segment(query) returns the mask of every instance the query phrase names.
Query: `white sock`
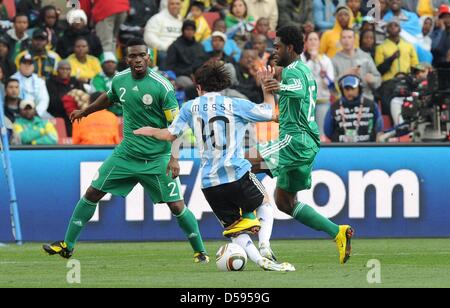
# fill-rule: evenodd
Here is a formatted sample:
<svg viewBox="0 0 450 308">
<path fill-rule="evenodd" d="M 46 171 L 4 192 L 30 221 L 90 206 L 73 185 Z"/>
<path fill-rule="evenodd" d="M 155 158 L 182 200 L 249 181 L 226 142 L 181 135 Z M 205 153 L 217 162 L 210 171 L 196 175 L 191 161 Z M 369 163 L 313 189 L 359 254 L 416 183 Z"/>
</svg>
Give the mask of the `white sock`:
<svg viewBox="0 0 450 308">
<path fill-rule="evenodd" d="M 255 245 L 254 245 L 252 240 L 248 234 L 242 234 L 235 238 L 232 238 L 232 242 L 242 247 L 246 252 L 249 259 L 258 265 L 258 261 L 263 258 L 258 250 Z"/>
<path fill-rule="evenodd" d="M 266 247 L 270 247 L 270 240 L 272 233 L 273 226 L 274 220 L 274 214 L 272 206 L 270 203 L 265 203 L 259 207 L 256 211 L 256 215 L 259 220 L 261 224 L 261 228 L 258 234 L 259 240 L 259 247 L 265 246 Z"/>
</svg>

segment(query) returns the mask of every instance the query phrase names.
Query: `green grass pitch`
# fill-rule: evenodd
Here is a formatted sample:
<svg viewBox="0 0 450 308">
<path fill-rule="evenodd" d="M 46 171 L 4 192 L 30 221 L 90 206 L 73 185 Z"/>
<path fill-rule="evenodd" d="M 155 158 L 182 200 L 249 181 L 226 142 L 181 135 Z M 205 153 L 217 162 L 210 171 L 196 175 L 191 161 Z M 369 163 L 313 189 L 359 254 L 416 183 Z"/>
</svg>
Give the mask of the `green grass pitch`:
<svg viewBox="0 0 450 308">
<path fill-rule="evenodd" d="M 198 265 L 193 263 L 190 249 L 187 243 L 180 242 L 168 243 L 112 243 L 104 244 L 80 243 L 74 257 L 81 262 L 81 284 L 71 285 L 67 283 L 66 278 L 68 271 L 67 262 L 58 256 L 50 257 L 45 255 L 38 244 L 27 244 L 21 247 L 10 245 L 0 248 L 0 287 L 174 287 L 199 288 L 203 287 L 250 288 L 328 287 L 450 287 L 450 239 L 411 239 L 361 240 L 355 239 L 353 256 L 345 267 L 338 264 L 337 251 L 333 242 L 321 240 L 299 241 L 274 241 L 272 245 L 281 260 L 293 263 L 298 270 L 294 273 L 279 273 L 263 272 L 250 262 L 244 272 L 228 273 L 218 272 L 214 261 L 207 265 Z M 372 259 L 378 259 L 381 264 L 381 284 L 368 284 L 367 277 L 369 270 L 366 263 Z M 206 242 L 211 257 L 224 242 Z"/>
</svg>

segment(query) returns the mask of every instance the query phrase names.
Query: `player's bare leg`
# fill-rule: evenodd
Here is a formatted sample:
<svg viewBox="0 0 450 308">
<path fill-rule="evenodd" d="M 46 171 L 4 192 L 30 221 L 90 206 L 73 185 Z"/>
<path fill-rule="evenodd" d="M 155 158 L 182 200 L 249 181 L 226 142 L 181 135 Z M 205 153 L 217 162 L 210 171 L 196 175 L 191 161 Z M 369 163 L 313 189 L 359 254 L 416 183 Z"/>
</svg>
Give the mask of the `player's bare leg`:
<svg viewBox="0 0 450 308">
<path fill-rule="evenodd" d="M 98 202 L 107 194 L 90 186 L 86 192 L 85 196 L 79 200 L 71 218 L 64 241 L 55 242 L 55 243 L 43 246 L 43 249 L 50 255 L 54 255 L 58 254 L 64 258 L 70 258 L 73 254 L 74 249 L 80 235 L 85 226 L 93 216 L 96 210 Z"/>
<path fill-rule="evenodd" d="M 317 231 L 323 231 L 330 235 L 336 242 L 339 252 L 339 259 L 341 264 L 346 263 L 350 257 L 351 253 L 351 239 L 353 236 L 353 229 L 349 226 L 338 226 L 328 219 L 319 214 L 311 207 L 298 201 L 297 198 L 297 193 L 291 193 L 277 187 L 275 193 L 275 201 L 279 210 L 291 216 L 301 223 Z"/>
<path fill-rule="evenodd" d="M 181 201 L 167 203 L 172 213 L 177 219 L 177 221 L 180 227 L 184 232 L 188 239 L 194 251 L 194 262 L 204 264 L 209 263 L 209 257 L 207 254 L 202 238 L 199 228 L 198 223 L 195 217 L 192 212 L 188 209 L 183 200 Z"/>
</svg>

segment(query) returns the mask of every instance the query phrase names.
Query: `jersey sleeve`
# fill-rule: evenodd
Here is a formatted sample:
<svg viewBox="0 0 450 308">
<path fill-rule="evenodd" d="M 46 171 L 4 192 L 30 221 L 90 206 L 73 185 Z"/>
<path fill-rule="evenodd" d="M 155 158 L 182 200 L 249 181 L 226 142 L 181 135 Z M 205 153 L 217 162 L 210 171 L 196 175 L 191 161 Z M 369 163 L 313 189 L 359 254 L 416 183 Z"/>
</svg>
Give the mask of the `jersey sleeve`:
<svg viewBox="0 0 450 308">
<path fill-rule="evenodd" d="M 117 94 L 115 89 L 115 85 L 117 81 L 117 79 L 115 78 L 112 80 L 111 87 L 107 92 L 107 95 L 110 102 L 115 104 L 119 104 L 120 102 L 120 100 Z"/>
<path fill-rule="evenodd" d="M 234 111 L 235 115 L 243 119 L 247 122 L 267 122 L 272 120 L 274 111 L 271 105 L 266 103 L 260 104 L 256 104 L 247 100 L 243 100 L 234 100 Z"/>
<path fill-rule="evenodd" d="M 192 117 L 191 106 L 192 104 L 188 102 L 188 103 L 184 104 L 180 111 L 178 115 L 174 120 L 168 129 L 171 135 L 176 136 L 181 136 L 188 126 L 192 126 Z"/>
<path fill-rule="evenodd" d="M 179 107 L 178 100 L 176 99 L 175 92 L 172 86 L 165 86 L 163 87 L 162 88 L 162 108 L 165 116 L 168 123 L 172 123 L 178 115 L 180 110 Z"/>
<path fill-rule="evenodd" d="M 308 86 L 309 86 L 302 75 L 294 70 L 287 69 L 283 73 L 282 81 L 280 87 L 280 95 L 287 97 L 304 98 L 306 95 Z"/>
</svg>

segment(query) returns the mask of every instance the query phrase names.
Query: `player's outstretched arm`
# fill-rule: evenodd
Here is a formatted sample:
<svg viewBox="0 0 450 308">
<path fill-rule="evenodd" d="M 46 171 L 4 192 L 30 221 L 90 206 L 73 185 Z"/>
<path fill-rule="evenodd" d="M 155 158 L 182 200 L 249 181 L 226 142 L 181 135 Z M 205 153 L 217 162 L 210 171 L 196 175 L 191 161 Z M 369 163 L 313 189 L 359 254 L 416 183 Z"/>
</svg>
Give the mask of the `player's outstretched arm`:
<svg viewBox="0 0 450 308">
<path fill-rule="evenodd" d="M 70 118 L 70 119 L 72 123 L 76 121 L 76 120 L 80 121 L 83 118 L 88 116 L 89 115 L 98 111 L 106 109 L 114 105 L 110 102 L 106 93 L 102 93 L 95 102 L 91 104 L 84 110 L 76 110 L 71 113 Z"/>
<path fill-rule="evenodd" d="M 147 137 L 152 137 L 159 140 L 164 141 L 169 141 L 171 142 L 177 139 L 177 136 L 172 135 L 169 131 L 168 129 L 162 129 L 150 127 L 144 127 L 134 131 L 134 134 L 137 135 Z"/>
</svg>

